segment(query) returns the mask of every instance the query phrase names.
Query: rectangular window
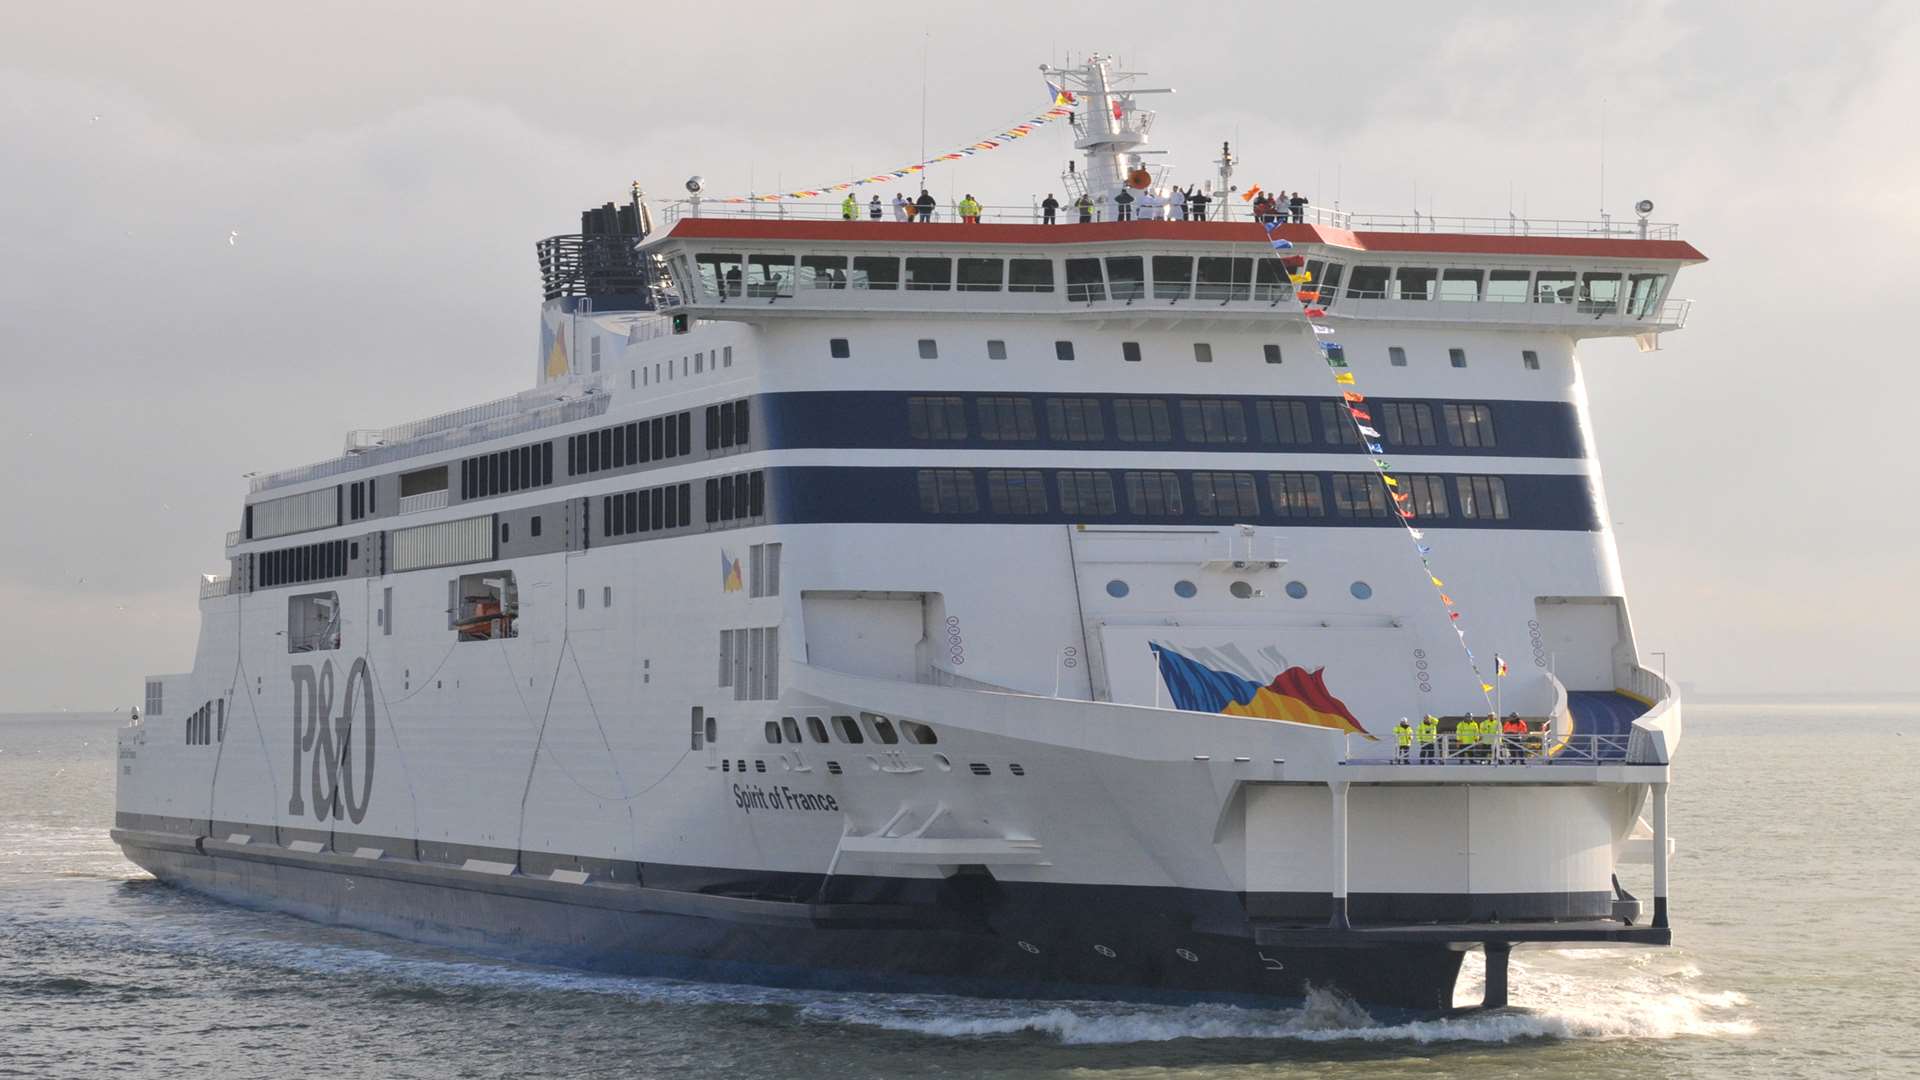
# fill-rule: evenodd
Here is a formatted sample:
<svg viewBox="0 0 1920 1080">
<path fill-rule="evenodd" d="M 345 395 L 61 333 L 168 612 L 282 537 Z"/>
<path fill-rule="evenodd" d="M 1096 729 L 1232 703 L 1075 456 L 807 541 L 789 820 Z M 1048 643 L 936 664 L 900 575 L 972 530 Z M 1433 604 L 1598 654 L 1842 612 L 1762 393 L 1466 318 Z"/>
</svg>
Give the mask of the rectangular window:
<svg viewBox="0 0 1920 1080">
<path fill-rule="evenodd" d="M 1355 266 L 1344 294 L 1348 299 L 1386 299 L 1390 272 L 1389 268 L 1381 266 Z"/>
<path fill-rule="evenodd" d="M 1304 402 L 1263 400 L 1255 402 L 1255 413 L 1261 442 L 1266 445 L 1305 445 L 1312 442 L 1312 432 L 1308 409 Z"/>
<path fill-rule="evenodd" d="M 1453 368 L 1467 368 L 1467 358 L 1465 350 L 1461 348 L 1452 348 L 1448 349 L 1450 363 Z"/>
<path fill-rule="evenodd" d="M 798 289 L 846 289 L 848 284 L 847 271 L 848 262 L 846 256 L 802 255 L 799 262 Z"/>
<path fill-rule="evenodd" d="M 1446 403 L 1441 406 L 1449 442 L 1454 446 L 1465 448 L 1492 448 L 1496 446 L 1491 407 L 1484 404 L 1462 404 Z"/>
<path fill-rule="evenodd" d="M 1163 443 L 1171 441 L 1169 414 L 1165 401 L 1151 398 L 1119 398 L 1114 401 L 1116 434 L 1119 441 L 1131 443 Z"/>
<path fill-rule="evenodd" d="M 1188 443 L 1213 444 L 1239 444 L 1248 442 L 1244 411 L 1240 402 L 1228 399 L 1187 399 L 1180 400 L 1183 436 Z"/>
<path fill-rule="evenodd" d="M 1012 470 L 990 469 L 987 473 L 990 510 L 996 515 L 1039 515 L 1048 513 L 1046 493 L 1041 471 L 1035 470 Z"/>
<path fill-rule="evenodd" d="M 1388 443 L 1398 446 L 1413 446 L 1426 447 L 1438 445 L 1430 405 L 1418 402 L 1387 402 L 1374 404 L 1376 419 Z"/>
<path fill-rule="evenodd" d="M 1029 441 L 1038 437 L 1030 399 L 1024 397 L 994 396 L 976 398 L 976 409 L 979 425 L 979 438 L 988 441 Z"/>
<path fill-rule="evenodd" d="M 731 632 L 733 636 L 732 650 L 733 668 L 731 684 L 735 692 L 735 700 L 746 700 L 750 685 L 750 646 L 747 629 L 736 629 Z"/>
<path fill-rule="evenodd" d="M 719 659 L 718 686 L 723 688 L 733 686 L 733 631 L 724 629 L 719 632 Z"/>
<path fill-rule="evenodd" d="M 1236 520 L 1254 520 L 1260 513 L 1257 491 L 1252 474 L 1243 473 L 1200 471 L 1193 474 L 1194 497 L 1198 514 L 1203 517 L 1218 517 Z"/>
<path fill-rule="evenodd" d="M 933 339 L 918 339 L 918 354 L 921 359 L 936 359 L 938 355 L 937 342 Z"/>
<path fill-rule="evenodd" d="M 1529 295 L 1530 271 L 1522 270 L 1496 270 L 1490 271 L 1485 297 L 1488 302 L 1525 303 Z"/>
<path fill-rule="evenodd" d="M 692 706 L 690 717 L 690 749 L 697 750 L 702 749 L 704 731 L 703 706 Z M 722 640 L 725 641 L 726 632 L 722 631 Z"/>
<path fill-rule="evenodd" d="M 949 291 L 952 287 L 953 262 L 947 257 L 906 257 L 905 262 L 907 291 Z"/>
<path fill-rule="evenodd" d="M 1588 273 L 1583 276 L 1580 292 L 1580 308 L 1582 312 L 1597 315 L 1618 312 L 1623 294 L 1622 275 L 1618 273 Z"/>
<path fill-rule="evenodd" d="M 957 282 L 959 291 L 1000 292 L 1003 286 L 1003 264 L 1002 259 L 962 257 L 957 260 Z"/>
<path fill-rule="evenodd" d="M 1055 442 L 1100 442 L 1105 440 L 1101 402 L 1094 398 L 1050 398 L 1046 400 L 1048 437 Z"/>
<path fill-rule="evenodd" d="M 1141 256 L 1121 257 L 1110 257 L 1105 260 L 1111 296 L 1115 300 L 1136 300 L 1145 296 L 1145 261 Z"/>
<path fill-rule="evenodd" d="M 919 469 L 917 480 L 921 511 L 931 514 L 970 514 L 978 512 L 977 490 L 972 470 L 960 469 Z"/>
<path fill-rule="evenodd" d="M 1071 302 L 1088 302 L 1105 300 L 1106 296 L 1100 260 L 1096 258 L 1065 259 L 1066 298 Z"/>
<path fill-rule="evenodd" d="M 1141 349 L 1139 342 L 1127 341 L 1122 343 L 1123 361 L 1133 363 L 1140 363 L 1142 358 Z"/>
<path fill-rule="evenodd" d="M 779 634 L 778 627 L 767 627 L 765 631 L 765 653 L 762 666 L 761 700 L 776 700 L 779 696 Z"/>
<path fill-rule="evenodd" d="M 1055 344 L 1057 359 L 1063 361 L 1071 361 L 1075 359 L 1073 342 L 1066 340 L 1058 340 Z"/>
<path fill-rule="evenodd" d="M 741 399 L 731 406 L 733 425 L 731 446 L 746 446 L 751 442 L 750 399 Z"/>
<path fill-rule="evenodd" d="M 1494 520 L 1508 520 L 1509 508 L 1503 479 L 1495 476 L 1463 476 L 1455 476 L 1455 485 L 1462 517 L 1469 519 Z"/>
<path fill-rule="evenodd" d="M 1199 363 L 1213 363 L 1213 356 L 1210 343 L 1194 343 L 1193 348 L 1195 361 Z"/>
<path fill-rule="evenodd" d="M 750 574 L 749 593 L 751 597 L 769 597 L 779 595 L 779 571 L 781 543 L 754 544 L 750 548 L 749 568 Z"/>
<path fill-rule="evenodd" d="M 1537 352 L 1533 350 L 1522 350 L 1523 368 L 1527 370 L 1540 370 L 1540 361 Z"/>
<path fill-rule="evenodd" d="M 1202 256 L 1197 261 L 1197 280 L 1195 295 L 1196 299 L 1217 301 L 1244 300 L 1250 296 L 1253 272 L 1253 259 L 1244 257 Z"/>
<path fill-rule="evenodd" d="M 1418 519 L 1443 519 L 1451 515 L 1446 490 L 1447 485 L 1444 477 L 1418 474 L 1402 474 L 1396 477 L 1400 485 L 1399 492 L 1407 496 L 1404 501 L 1398 500 L 1402 506 L 1412 511 Z"/>
<path fill-rule="evenodd" d="M 909 396 L 908 401 L 909 434 L 913 439 L 939 441 L 961 441 L 966 439 L 968 431 L 962 399 L 956 396 Z"/>
<path fill-rule="evenodd" d="M 1553 270 L 1543 270 L 1536 273 L 1534 277 L 1533 298 L 1536 303 L 1574 303 L 1577 277 L 1573 271 Z"/>
<path fill-rule="evenodd" d="M 1342 446 L 1354 446 L 1361 444 L 1361 438 L 1343 404 L 1338 402 L 1323 401 L 1318 404 L 1324 444 Z"/>
<path fill-rule="evenodd" d="M 337 650 L 341 643 L 341 621 L 342 615 L 337 592 L 327 592 L 289 596 L 286 634 L 287 650 L 289 654 Z"/>
<path fill-rule="evenodd" d="M 1266 363 L 1277 365 L 1282 363 L 1282 354 L 1280 345 L 1272 343 L 1263 344 L 1263 352 Z"/>
<path fill-rule="evenodd" d="M 1332 477 L 1334 510 L 1342 518 L 1384 518 L 1389 516 L 1388 502 L 1385 485 L 1377 473 L 1339 473 Z"/>
<path fill-rule="evenodd" d="M 1401 267 L 1396 271 L 1391 298 L 1398 300 L 1426 301 L 1434 298 L 1438 273 L 1435 268 Z"/>
<path fill-rule="evenodd" d="M 1326 516 L 1319 476 L 1311 473 L 1269 473 L 1268 478 L 1269 496 L 1276 515 L 1291 518 L 1318 518 Z"/>
<path fill-rule="evenodd" d="M 1406 367 L 1408 363 L 1405 348 L 1397 346 L 1390 346 L 1388 350 L 1389 354 L 1390 365 L 1396 367 Z"/>
<path fill-rule="evenodd" d="M 518 595 L 513 571 L 494 570 L 459 576 L 455 583 L 456 601 L 453 622 L 458 641 L 465 642 L 517 637 Z"/>
<path fill-rule="evenodd" d="M 1479 270 L 1459 269 L 1448 269 L 1443 271 L 1439 289 L 1439 299 L 1443 301 L 1468 302 L 1478 302 L 1481 298 L 1481 287 L 1483 272 Z"/>
<path fill-rule="evenodd" d="M 1106 516 L 1116 513 L 1116 503 L 1110 474 L 1104 471 L 1086 470 L 1063 470 L 1056 475 L 1061 511 L 1069 515 L 1086 516 Z"/>
<path fill-rule="evenodd" d="M 1016 258 L 1008 260 L 1008 292 L 1049 293 L 1054 291 L 1054 273 L 1052 260 L 1043 259 L 1025 259 Z"/>
<path fill-rule="evenodd" d="M 849 339 L 841 338 L 832 338 L 829 343 L 830 349 L 830 358 L 843 359 L 850 357 Z"/>
<path fill-rule="evenodd" d="M 900 263 L 898 257 L 853 256 L 853 288 L 887 291 L 898 290 L 900 282 Z"/>
<path fill-rule="evenodd" d="M 1166 471 L 1128 471 L 1123 476 L 1129 512 L 1137 516 L 1178 517 L 1184 513 L 1178 474 Z"/>
<path fill-rule="evenodd" d="M 988 339 L 987 344 L 987 354 L 990 360 L 1004 360 L 1008 357 L 1005 341 L 997 339 Z"/>
<path fill-rule="evenodd" d="M 1155 255 L 1152 259 L 1155 298 L 1173 301 L 1190 298 L 1192 291 L 1193 261 L 1192 256 Z"/>
</svg>

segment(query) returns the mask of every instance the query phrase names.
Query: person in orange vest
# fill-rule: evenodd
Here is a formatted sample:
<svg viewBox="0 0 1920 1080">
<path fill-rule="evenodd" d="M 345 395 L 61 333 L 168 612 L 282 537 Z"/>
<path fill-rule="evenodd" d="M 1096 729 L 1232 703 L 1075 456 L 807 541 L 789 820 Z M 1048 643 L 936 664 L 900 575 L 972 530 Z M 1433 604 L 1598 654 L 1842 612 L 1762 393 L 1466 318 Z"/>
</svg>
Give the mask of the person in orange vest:
<svg viewBox="0 0 1920 1080">
<path fill-rule="evenodd" d="M 1518 760 L 1528 756 L 1527 742 L 1528 726 L 1516 713 L 1511 713 L 1502 726 L 1503 748 L 1510 759 Z"/>
</svg>

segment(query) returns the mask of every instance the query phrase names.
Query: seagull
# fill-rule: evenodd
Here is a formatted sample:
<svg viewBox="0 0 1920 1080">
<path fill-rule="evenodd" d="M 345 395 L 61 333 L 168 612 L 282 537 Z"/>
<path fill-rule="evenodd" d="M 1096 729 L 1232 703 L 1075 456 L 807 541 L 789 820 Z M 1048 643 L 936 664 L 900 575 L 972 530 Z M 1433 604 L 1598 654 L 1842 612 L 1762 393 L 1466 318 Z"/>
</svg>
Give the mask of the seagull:
<svg viewBox="0 0 1920 1080">
<path fill-rule="evenodd" d="M 235 246 L 237 243 L 237 239 L 240 234 L 237 230 L 231 231 L 227 240 L 229 246 Z"/>
<path fill-rule="evenodd" d="M 100 114 L 92 114 L 89 123 L 98 123 L 102 118 Z"/>
</svg>

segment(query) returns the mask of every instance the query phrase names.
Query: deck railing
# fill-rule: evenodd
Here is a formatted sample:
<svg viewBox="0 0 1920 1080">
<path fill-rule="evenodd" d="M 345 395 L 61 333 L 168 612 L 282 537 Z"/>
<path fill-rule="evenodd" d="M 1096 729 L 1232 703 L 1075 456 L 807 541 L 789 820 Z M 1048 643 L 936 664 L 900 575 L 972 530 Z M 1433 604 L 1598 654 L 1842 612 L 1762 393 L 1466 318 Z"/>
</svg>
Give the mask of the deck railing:
<svg viewBox="0 0 1920 1080">
<path fill-rule="evenodd" d="M 1346 764 L 1363 765 L 1473 766 L 1522 766 L 1526 767 L 1625 762 L 1628 755 L 1629 735 L 1574 734 L 1561 739 L 1548 732 L 1533 731 L 1526 735 L 1501 735 L 1497 739 L 1464 744 L 1453 734 L 1442 734 L 1436 743 L 1424 747 L 1417 739 L 1404 758 L 1395 750 L 1390 733 L 1375 743 L 1349 736 Z"/>
</svg>

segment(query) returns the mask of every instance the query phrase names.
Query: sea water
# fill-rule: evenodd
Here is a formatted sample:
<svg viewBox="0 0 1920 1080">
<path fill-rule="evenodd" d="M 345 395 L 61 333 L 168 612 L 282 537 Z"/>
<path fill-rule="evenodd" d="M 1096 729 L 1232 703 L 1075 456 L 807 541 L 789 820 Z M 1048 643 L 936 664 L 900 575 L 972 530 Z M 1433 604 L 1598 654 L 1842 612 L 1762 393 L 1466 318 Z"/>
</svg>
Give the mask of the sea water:
<svg viewBox="0 0 1920 1080">
<path fill-rule="evenodd" d="M 591 975 L 509 963 L 212 903 L 162 886 L 123 859 L 110 841 L 116 717 L 57 715 L 0 717 L 0 1077 L 642 1077 L 674 1075 L 777 1078 L 943 1076 L 1247 1077 L 1777 1077 L 1920 1076 L 1920 705 L 1692 705 L 1674 777 L 1673 949 L 1516 951 L 1512 972 L 1514 1011 L 1385 1023 L 1339 995 L 1318 992 L 1300 1009 L 1268 1010 L 807 992 Z M 1483 968 L 1470 955 L 1456 1000 L 1478 1001 Z"/>
</svg>

